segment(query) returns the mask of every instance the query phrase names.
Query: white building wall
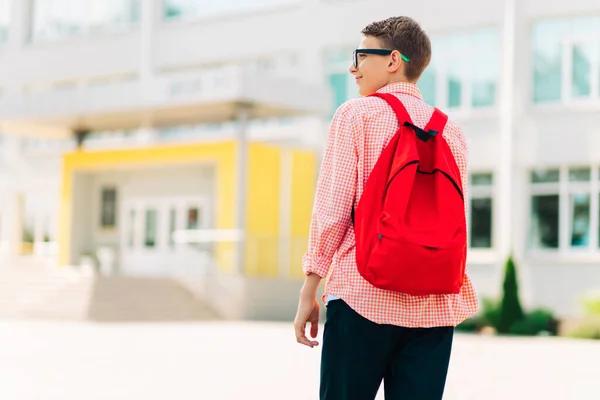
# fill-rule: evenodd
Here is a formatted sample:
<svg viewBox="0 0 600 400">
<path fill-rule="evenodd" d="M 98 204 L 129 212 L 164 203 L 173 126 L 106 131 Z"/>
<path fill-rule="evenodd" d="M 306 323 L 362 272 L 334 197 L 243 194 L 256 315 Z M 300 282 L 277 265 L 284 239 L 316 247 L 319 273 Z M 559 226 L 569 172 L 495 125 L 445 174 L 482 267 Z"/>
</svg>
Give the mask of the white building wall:
<svg viewBox="0 0 600 400">
<path fill-rule="evenodd" d="M 13 94 L 28 90 L 45 92 L 49 99 L 59 95 L 52 91 L 54 87 L 68 84 L 85 86 L 104 79 L 104 85 L 114 85 L 123 80 L 134 81 L 149 74 L 166 74 L 184 71 L 202 72 L 202 68 L 219 65 L 244 64 L 276 74 L 327 84 L 326 56 L 336 49 L 348 49 L 348 65 L 351 51 L 360 39 L 360 30 L 370 22 L 396 14 L 409 15 L 420 21 L 430 34 L 437 37 L 494 26 L 502 33 L 504 2 L 484 2 L 475 0 L 403 2 L 388 0 L 337 2 L 310 0 L 250 13 L 175 21 L 154 20 L 150 29 L 137 27 L 116 33 L 68 39 L 53 43 L 31 44 L 12 40 L 9 46 L 0 47 L 0 87 Z M 583 166 L 600 169 L 600 114 L 598 101 L 550 105 L 533 105 L 533 57 L 531 31 L 536 21 L 551 17 L 586 15 L 600 15 L 600 6 L 596 0 L 574 0 L 567 2 L 550 2 L 543 0 L 517 1 L 518 10 L 516 22 L 514 96 L 512 103 L 514 116 L 512 196 L 514 209 L 510 212 L 510 221 L 502 220 L 496 204 L 502 189 L 497 183 L 501 161 L 501 140 L 498 102 L 492 109 L 453 111 L 449 112 L 463 127 L 470 149 L 470 167 L 473 172 L 493 172 L 493 238 L 499 238 L 508 231 L 512 250 L 516 259 L 526 304 L 533 306 L 544 305 L 565 313 L 577 312 L 577 300 L 583 291 L 594 289 L 600 281 L 600 251 L 574 252 L 569 249 L 534 251 L 528 246 L 531 218 L 530 169 Z M 44 189 L 50 197 L 59 181 L 59 151 L 50 157 L 53 161 L 46 164 L 15 156 L 12 151 L 5 151 L 0 166 L 0 175 L 16 162 L 21 165 L 19 179 L 7 172 L 0 176 L 0 194 L 12 199 L 15 192 Z M 504 260 L 495 248 L 471 250 L 469 269 L 482 296 L 495 295 L 500 291 Z M 126 178 L 110 174 L 90 180 L 89 191 L 96 192 L 101 179 L 118 180 Z M 80 247 L 93 240 L 110 240 L 98 233 L 82 234 Z M 143 4 L 160 13 L 159 0 L 145 0 Z M 28 8 L 19 6 L 13 13 L 23 20 Z M 144 193 L 152 185 L 140 183 L 137 194 Z M 320 142 L 316 123 L 312 143 Z M 16 29 L 20 38 L 24 37 L 20 24 Z M 468 58 L 477 56 L 467 53 L 458 56 Z M 591 212 L 592 218 L 598 218 L 598 210 Z M 142 16 L 153 15 L 146 9 Z"/>
</svg>

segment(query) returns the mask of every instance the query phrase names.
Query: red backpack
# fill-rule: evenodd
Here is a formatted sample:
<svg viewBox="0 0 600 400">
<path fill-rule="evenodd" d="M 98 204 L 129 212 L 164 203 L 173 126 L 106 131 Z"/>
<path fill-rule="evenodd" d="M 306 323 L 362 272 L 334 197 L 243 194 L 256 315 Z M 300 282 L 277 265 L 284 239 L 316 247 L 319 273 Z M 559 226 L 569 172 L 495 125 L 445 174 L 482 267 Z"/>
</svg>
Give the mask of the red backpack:
<svg viewBox="0 0 600 400">
<path fill-rule="evenodd" d="M 412 295 L 453 294 L 459 293 L 465 272 L 467 240 L 463 193 L 460 172 L 453 155 L 442 134 L 448 119 L 446 115 L 436 108 L 425 130 L 413 125 L 410 116 L 398 98 L 392 94 L 373 94 L 383 99 L 394 109 L 401 126 L 383 151 L 369 177 L 354 216 L 356 243 L 356 259 L 359 273 L 375 287 Z"/>
</svg>

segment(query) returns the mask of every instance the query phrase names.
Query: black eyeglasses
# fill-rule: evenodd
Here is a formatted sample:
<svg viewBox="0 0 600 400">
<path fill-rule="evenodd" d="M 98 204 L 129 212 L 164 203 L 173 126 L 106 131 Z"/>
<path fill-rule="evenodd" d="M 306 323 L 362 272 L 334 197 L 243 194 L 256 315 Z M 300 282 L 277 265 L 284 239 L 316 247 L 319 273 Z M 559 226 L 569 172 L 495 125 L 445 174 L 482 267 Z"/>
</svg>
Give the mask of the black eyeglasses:
<svg viewBox="0 0 600 400">
<path fill-rule="evenodd" d="M 381 55 L 386 56 L 391 54 L 394 50 L 384 49 L 356 49 L 353 53 L 353 64 L 354 68 L 358 68 L 358 54 L 366 54 Z M 410 58 L 405 55 L 401 53 L 400 52 L 401 57 L 405 62 L 409 62 Z"/>
</svg>

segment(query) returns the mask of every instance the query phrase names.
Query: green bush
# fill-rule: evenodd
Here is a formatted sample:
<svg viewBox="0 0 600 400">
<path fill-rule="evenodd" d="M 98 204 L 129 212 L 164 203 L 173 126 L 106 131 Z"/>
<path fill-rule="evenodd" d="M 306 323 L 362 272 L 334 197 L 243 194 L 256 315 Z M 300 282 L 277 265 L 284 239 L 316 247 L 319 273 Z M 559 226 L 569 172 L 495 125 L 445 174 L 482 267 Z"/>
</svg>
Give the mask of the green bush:
<svg viewBox="0 0 600 400">
<path fill-rule="evenodd" d="M 582 303 L 585 315 L 573 328 L 566 332 L 566 336 L 584 339 L 600 339 L 600 293 L 589 293 L 583 298 Z"/>
<path fill-rule="evenodd" d="M 542 309 L 535 309 L 529 312 L 524 312 L 519 299 L 517 271 L 512 256 L 508 258 L 505 267 L 505 272 L 503 284 L 503 293 L 500 301 L 494 299 L 486 298 L 482 299 L 482 308 L 479 314 L 466 323 L 463 330 L 472 329 L 478 330 L 485 326 L 493 327 L 497 332 L 503 334 L 526 335 L 537 335 L 541 333 L 547 333 L 552 335 L 556 335 L 558 330 L 558 321 L 550 310 Z"/>
<path fill-rule="evenodd" d="M 500 301 L 494 299 L 488 298 L 484 298 L 482 301 L 481 318 L 481 322 L 483 326 L 490 326 L 496 329 L 499 325 L 500 321 Z"/>
<path fill-rule="evenodd" d="M 600 293 L 588 293 L 583 299 L 583 307 L 586 314 L 592 316 L 596 316 L 600 317 Z"/>
<path fill-rule="evenodd" d="M 552 335 L 556 335 L 558 331 L 558 322 L 551 311 L 544 309 L 535 309 L 525 315 L 523 319 L 514 322 L 509 328 L 508 333 L 516 335 L 538 335 L 542 333 L 546 333 Z"/>
<path fill-rule="evenodd" d="M 589 339 L 600 339 L 600 317 L 587 316 L 574 328 L 566 335 L 574 338 Z"/>
<path fill-rule="evenodd" d="M 489 326 L 496 328 L 499 320 L 499 301 L 489 298 L 484 298 L 482 301 L 482 306 L 480 312 L 476 315 L 464 321 L 456 327 L 456 331 L 469 332 L 476 332 L 484 327 Z"/>
<path fill-rule="evenodd" d="M 456 331 L 465 332 L 476 332 L 480 328 L 481 324 L 478 318 L 476 317 L 471 317 L 473 318 L 469 318 L 458 325 L 456 327 Z"/>
<path fill-rule="evenodd" d="M 527 313 L 526 319 L 528 320 L 532 327 L 535 334 L 543 332 L 547 332 L 553 335 L 557 335 L 559 322 L 551 310 L 539 308 Z"/>
<path fill-rule="evenodd" d="M 509 333 L 512 325 L 524 319 L 524 315 L 518 294 L 518 286 L 516 269 L 511 255 L 506 263 L 503 287 L 503 295 L 500 307 L 500 311 L 499 322 L 497 328 L 498 332 L 503 333 Z"/>
</svg>

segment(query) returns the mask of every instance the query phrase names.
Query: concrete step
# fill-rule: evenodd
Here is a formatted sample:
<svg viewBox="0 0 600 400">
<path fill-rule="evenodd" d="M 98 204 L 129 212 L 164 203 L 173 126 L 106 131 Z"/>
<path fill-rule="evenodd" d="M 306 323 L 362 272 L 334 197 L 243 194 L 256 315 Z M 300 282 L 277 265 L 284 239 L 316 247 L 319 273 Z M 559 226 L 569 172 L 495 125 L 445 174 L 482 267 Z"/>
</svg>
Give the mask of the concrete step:
<svg viewBox="0 0 600 400">
<path fill-rule="evenodd" d="M 147 278 L 117 277 L 101 277 L 96 280 L 94 290 L 90 302 L 89 318 L 93 320 L 106 321 L 121 321 L 126 320 L 149 321 L 164 321 L 217 319 L 218 315 L 209 304 L 198 299 L 185 288 L 173 280 L 166 278 L 157 279 Z"/>
<path fill-rule="evenodd" d="M 208 303 L 197 298 L 187 289 L 175 280 L 168 278 L 154 278 L 85 276 L 75 270 L 63 269 L 51 269 L 29 265 L 24 267 L 14 268 L 0 268 L 0 318 L 20 318 L 115 321 L 193 321 L 219 319 L 218 315 Z"/>
</svg>

